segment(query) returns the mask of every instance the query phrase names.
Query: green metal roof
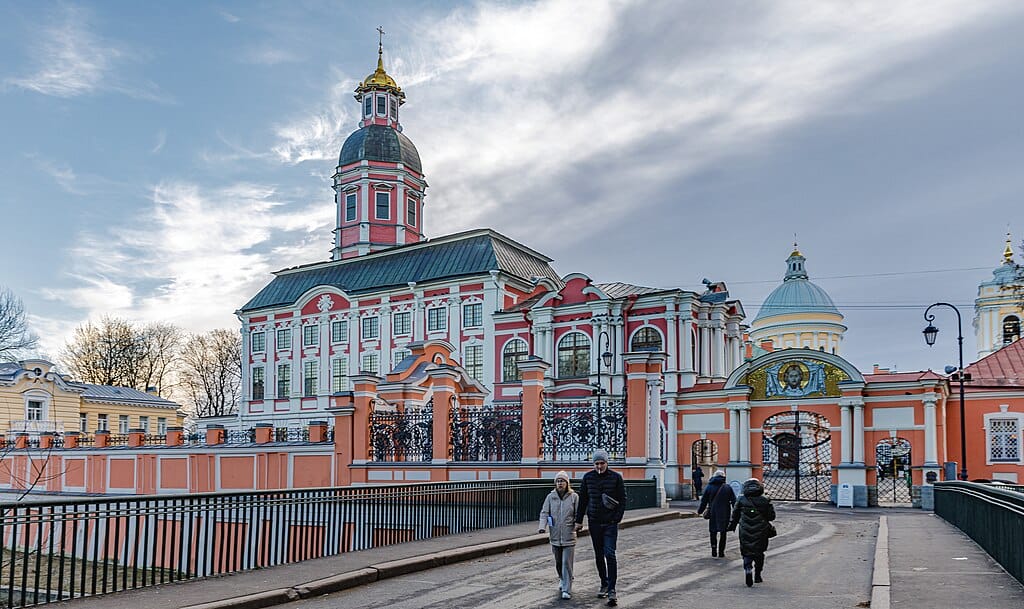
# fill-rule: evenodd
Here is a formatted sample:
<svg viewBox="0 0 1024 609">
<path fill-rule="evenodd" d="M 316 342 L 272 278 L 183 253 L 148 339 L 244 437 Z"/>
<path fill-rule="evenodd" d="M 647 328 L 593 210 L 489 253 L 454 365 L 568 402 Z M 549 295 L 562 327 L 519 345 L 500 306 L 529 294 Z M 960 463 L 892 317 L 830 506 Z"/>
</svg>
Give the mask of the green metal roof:
<svg viewBox="0 0 1024 609">
<path fill-rule="evenodd" d="M 410 282 L 418 283 L 477 275 L 486 275 L 494 269 L 528 281 L 534 276 L 548 277 L 560 284 L 560 278 L 550 266 L 551 259 L 491 230 L 484 229 L 441 237 L 427 242 L 399 247 L 350 259 L 310 265 L 276 272 L 274 279 L 237 312 L 242 313 L 267 308 L 293 305 L 304 293 L 318 286 L 331 286 L 353 295 L 363 294 L 406 285 Z"/>
</svg>

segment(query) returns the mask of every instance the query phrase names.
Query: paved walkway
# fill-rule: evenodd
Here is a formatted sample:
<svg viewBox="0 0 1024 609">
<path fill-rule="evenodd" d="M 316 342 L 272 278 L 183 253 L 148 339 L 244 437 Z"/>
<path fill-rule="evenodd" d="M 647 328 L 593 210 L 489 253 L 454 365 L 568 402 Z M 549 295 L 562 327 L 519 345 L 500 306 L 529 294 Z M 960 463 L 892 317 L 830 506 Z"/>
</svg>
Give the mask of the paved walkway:
<svg viewBox="0 0 1024 609">
<path fill-rule="evenodd" d="M 1024 589 L 994 564 L 972 541 L 939 518 L 917 510 L 868 509 L 844 510 L 813 504 L 779 504 L 779 537 L 773 541 L 765 571 L 766 583 L 746 589 L 734 534 L 730 539 L 725 559 L 711 559 L 703 519 L 670 520 L 626 529 L 620 535 L 620 606 L 676 608 L 689 602 L 704 609 L 734 609 L 754 601 L 758 606 L 791 609 L 865 608 L 872 597 L 872 572 L 880 515 L 888 517 L 891 607 L 965 608 L 1024 607 Z M 264 570 L 67 602 L 70 609 L 158 609 L 200 606 L 245 609 L 285 603 L 295 609 L 384 606 L 413 609 L 480 607 L 508 608 L 604 606 L 593 594 L 598 585 L 588 540 L 584 539 L 577 553 L 575 595 L 571 601 L 560 601 L 550 551 L 546 544 L 501 552 L 506 547 L 521 547 L 523 540 L 539 541 L 532 523 L 360 552 Z M 337 582 L 344 572 L 395 576 L 338 592 L 298 600 L 296 590 L 315 580 Z M 493 553 L 445 566 L 442 556 L 474 544 L 491 544 Z M 657 515 L 658 509 L 628 513 L 632 517 Z M 682 503 L 672 507 L 692 514 L 692 504 Z M 382 562 L 392 565 L 380 571 Z"/>
</svg>

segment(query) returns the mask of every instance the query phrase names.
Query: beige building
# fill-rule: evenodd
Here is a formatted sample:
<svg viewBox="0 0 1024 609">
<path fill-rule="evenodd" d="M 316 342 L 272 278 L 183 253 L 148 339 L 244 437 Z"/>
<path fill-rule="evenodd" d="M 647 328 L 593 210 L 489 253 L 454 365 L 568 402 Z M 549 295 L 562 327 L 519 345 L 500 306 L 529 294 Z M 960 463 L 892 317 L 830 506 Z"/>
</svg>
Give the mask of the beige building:
<svg viewBox="0 0 1024 609">
<path fill-rule="evenodd" d="M 1007 233 L 1001 264 L 994 270 L 992 279 L 981 283 L 978 289 L 978 295 L 975 301 L 975 312 L 973 323 L 977 344 L 978 358 L 982 358 L 1019 339 L 1022 333 L 1022 322 L 1024 315 L 1016 298 L 1012 287 L 1020 281 L 1018 277 L 1019 267 L 1014 260 L 1010 234 Z"/>
<path fill-rule="evenodd" d="M 106 430 L 113 434 L 126 434 L 131 429 L 141 429 L 148 434 L 164 435 L 168 426 L 181 426 L 184 418 L 177 403 L 155 395 L 133 389 L 76 382 L 56 371 L 52 363 L 41 359 L 32 359 L 0 364 L 0 431 L 9 437 L 18 433 L 37 435 L 41 432 L 54 432 L 60 434 L 71 431 L 91 434 L 99 430 Z"/>
</svg>

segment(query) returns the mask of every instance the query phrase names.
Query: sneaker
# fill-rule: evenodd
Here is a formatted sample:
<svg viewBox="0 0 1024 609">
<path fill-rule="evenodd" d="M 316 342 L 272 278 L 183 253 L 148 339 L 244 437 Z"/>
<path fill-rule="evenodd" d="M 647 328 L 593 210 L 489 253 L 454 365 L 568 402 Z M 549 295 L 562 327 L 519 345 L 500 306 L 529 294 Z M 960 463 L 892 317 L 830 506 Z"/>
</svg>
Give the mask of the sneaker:
<svg viewBox="0 0 1024 609">
<path fill-rule="evenodd" d="M 608 597 L 607 606 L 617 606 L 617 593 L 613 590 L 608 591 Z"/>
<path fill-rule="evenodd" d="M 598 598 L 604 598 L 608 596 L 608 589 L 606 584 L 602 584 L 599 591 L 597 595 Z"/>
<path fill-rule="evenodd" d="M 747 587 L 752 587 L 754 582 L 752 572 L 748 570 L 749 571 L 745 571 L 745 582 Z"/>
<path fill-rule="evenodd" d="M 566 600 L 571 599 L 571 595 L 569 592 L 563 591 L 561 594 L 561 598 Z"/>
</svg>

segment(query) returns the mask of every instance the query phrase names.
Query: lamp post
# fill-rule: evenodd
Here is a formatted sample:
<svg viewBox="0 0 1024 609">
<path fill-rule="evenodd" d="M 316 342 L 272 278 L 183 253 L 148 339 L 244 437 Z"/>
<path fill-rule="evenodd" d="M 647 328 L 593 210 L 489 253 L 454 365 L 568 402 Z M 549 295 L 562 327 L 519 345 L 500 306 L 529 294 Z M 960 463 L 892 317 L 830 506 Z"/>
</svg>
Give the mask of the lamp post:
<svg viewBox="0 0 1024 609">
<path fill-rule="evenodd" d="M 605 349 L 597 359 L 597 388 L 595 392 L 597 396 L 596 423 L 596 434 L 595 443 L 597 448 L 603 448 L 602 427 L 602 395 L 604 391 L 601 380 L 601 376 L 602 362 L 611 371 L 613 355 L 610 351 L 610 339 L 607 331 L 601 331 L 598 337 L 597 344 L 598 350 L 603 343 Z"/>
<path fill-rule="evenodd" d="M 963 364 L 963 345 L 962 322 L 960 311 L 953 305 L 942 301 L 929 306 L 924 313 L 924 318 L 928 325 L 922 332 L 928 345 L 933 347 L 939 330 L 931 323 L 935 318 L 934 314 L 930 314 L 931 308 L 942 306 L 952 309 L 957 314 L 958 327 L 959 368 L 957 373 L 959 384 L 959 402 L 961 458 L 960 480 L 968 480 L 966 456 L 966 432 L 964 386 L 965 378 Z"/>
</svg>

